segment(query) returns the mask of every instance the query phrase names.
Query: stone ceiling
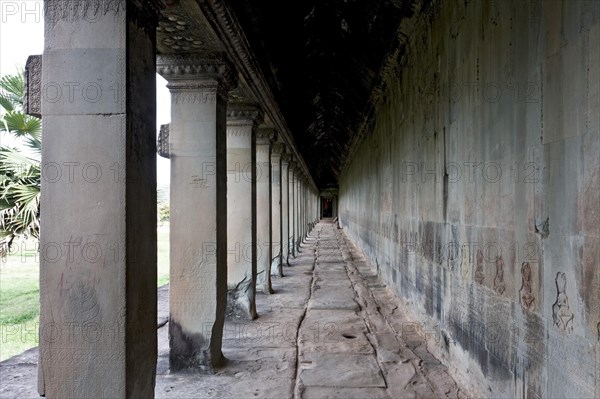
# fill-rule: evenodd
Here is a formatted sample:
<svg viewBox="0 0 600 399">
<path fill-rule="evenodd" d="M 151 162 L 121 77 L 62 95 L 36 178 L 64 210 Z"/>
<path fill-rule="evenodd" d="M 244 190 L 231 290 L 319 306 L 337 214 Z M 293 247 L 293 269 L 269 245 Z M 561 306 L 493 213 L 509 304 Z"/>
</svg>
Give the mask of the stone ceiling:
<svg viewBox="0 0 600 399">
<path fill-rule="evenodd" d="M 380 72 L 387 53 L 397 42 L 400 23 L 412 14 L 414 0 L 311 0 L 293 1 L 271 0 L 162 0 L 167 3 L 157 34 L 157 48 L 159 53 L 185 53 L 218 52 L 231 53 L 232 49 L 224 46 L 215 25 L 216 15 L 227 16 L 227 21 L 241 28 L 262 75 L 270 90 L 298 148 L 317 186 L 321 189 L 337 186 L 337 179 L 351 140 L 364 120 L 372 93 L 379 83 Z M 240 84 L 230 99 L 264 103 L 242 78 Z M 278 124 L 270 120 L 268 111 L 265 124 Z"/>
<path fill-rule="evenodd" d="M 396 39 L 401 20 L 412 15 L 412 0 L 312 0 L 292 1 L 270 0 L 231 0 L 230 4 L 234 9 L 248 39 L 270 81 L 287 122 L 317 184 L 321 189 L 337 185 L 337 176 L 346 154 L 349 141 L 364 118 L 370 95 L 376 84 L 384 58 Z"/>
</svg>

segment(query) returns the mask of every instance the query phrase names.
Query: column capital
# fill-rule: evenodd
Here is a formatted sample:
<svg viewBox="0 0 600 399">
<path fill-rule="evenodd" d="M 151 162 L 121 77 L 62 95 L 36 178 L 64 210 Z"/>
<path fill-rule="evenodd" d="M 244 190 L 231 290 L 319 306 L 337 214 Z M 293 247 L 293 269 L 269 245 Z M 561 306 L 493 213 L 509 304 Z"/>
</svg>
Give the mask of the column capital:
<svg viewBox="0 0 600 399">
<path fill-rule="evenodd" d="M 262 123 L 264 118 L 264 114 L 262 110 L 256 105 L 252 104 L 240 103 L 227 103 L 227 122 L 229 126 L 230 124 L 237 125 L 242 125 L 253 124 L 255 127 Z"/>
<path fill-rule="evenodd" d="M 283 143 L 279 142 L 276 142 L 272 145 L 271 152 L 272 155 L 282 157 L 282 156 L 285 151 L 285 146 Z"/>
<path fill-rule="evenodd" d="M 216 55 L 208 56 L 193 54 L 178 54 L 176 55 L 158 55 L 156 69 L 159 74 L 169 82 L 167 86 L 170 89 L 194 89 L 206 87 L 200 82 L 213 81 L 217 81 L 224 85 L 225 90 L 230 90 L 237 87 L 237 74 L 235 69 L 226 57 L 221 55 Z"/>
<path fill-rule="evenodd" d="M 258 129 L 256 138 L 257 140 L 257 145 L 267 145 L 272 144 L 276 140 L 277 136 L 275 129 L 267 127 L 263 127 Z"/>
<path fill-rule="evenodd" d="M 287 152 L 287 150 L 284 145 L 284 147 L 281 154 L 281 162 L 284 163 L 288 164 L 289 163 L 292 161 L 292 156 L 291 154 Z"/>
</svg>

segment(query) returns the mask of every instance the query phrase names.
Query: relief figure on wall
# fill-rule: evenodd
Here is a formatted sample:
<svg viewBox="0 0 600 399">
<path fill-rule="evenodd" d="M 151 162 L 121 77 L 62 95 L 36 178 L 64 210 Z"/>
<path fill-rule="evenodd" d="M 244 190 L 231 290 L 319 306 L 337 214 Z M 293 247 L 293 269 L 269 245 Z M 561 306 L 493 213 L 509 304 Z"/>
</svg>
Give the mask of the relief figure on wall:
<svg viewBox="0 0 600 399">
<path fill-rule="evenodd" d="M 520 291 L 520 303 L 523 309 L 530 311 L 533 311 L 534 303 L 535 298 L 532 293 L 532 274 L 530 264 L 527 262 L 523 262 L 521 270 L 522 278 L 522 285 Z"/>
<path fill-rule="evenodd" d="M 555 280 L 557 289 L 557 298 L 552 308 L 554 324 L 561 330 L 564 331 L 571 332 L 573 328 L 573 323 L 574 315 L 570 308 L 567 295 L 566 294 L 566 277 L 564 273 L 558 272 Z"/>
<path fill-rule="evenodd" d="M 494 290 L 500 295 L 502 295 L 505 291 L 505 284 L 503 280 L 504 278 L 504 264 L 502 256 L 499 256 L 496 260 L 496 275 L 494 279 Z"/>
<path fill-rule="evenodd" d="M 485 276 L 483 272 L 483 267 L 484 259 L 483 252 L 480 248 L 479 250 L 478 248 L 476 256 L 476 261 L 475 278 L 476 282 L 480 284 L 484 284 L 483 283 Z"/>
</svg>

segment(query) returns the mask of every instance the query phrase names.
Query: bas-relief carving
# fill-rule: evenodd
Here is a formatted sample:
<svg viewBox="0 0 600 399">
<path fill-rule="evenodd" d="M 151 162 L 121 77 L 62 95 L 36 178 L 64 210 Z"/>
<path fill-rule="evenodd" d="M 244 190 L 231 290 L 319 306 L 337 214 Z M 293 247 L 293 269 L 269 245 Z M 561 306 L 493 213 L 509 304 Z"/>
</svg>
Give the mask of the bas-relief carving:
<svg viewBox="0 0 600 399">
<path fill-rule="evenodd" d="M 463 245 L 461 253 L 462 253 L 461 272 L 464 283 L 468 281 L 469 271 L 469 262 L 470 256 L 469 249 L 467 245 Z"/>
<path fill-rule="evenodd" d="M 61 21 L 72 23 L 83 21 L 90 23 L 97 23 L 103 17 L 110 13 L 114 17 L 127 10 L 128 19 L 144 29 L 150 35 L 154 35 L 160 13 L 162 3 L 158 0 L 145 1 L 140 7 L 136 7 L 134 3 L 128 2 L 125 0 L 89 0 L 85 1 L 79 0 L 50 0 L 44 2 L 44 17 L 45 23 L 51 26 Z"/>
<path fill-rule="evenodd" d="M 115 16 L 125 9 L 125 0 L 98 0 L 92 1 L 70 0 L 53 0 L 44 2 L 44 15 L 46 23 L 55 23 L 63 20 L 67 22 L 76 22 L 84 19 L 90 22 L 96 22 L 102 16 L 110 12 Z"/>
<path fill-rule="evenodd" d="M 573 328 L 573 323 L 574 315 L 570 308 L 567 295 L 566 294 L 566 277 L 564 273 L 558 272 L 555 281 L 557 289 L 557 298 L 552 308 L 554 324 L 562 331 L 571 332 Z"/>
<path fill-rule="evenodd" d="M 494 279 L 494 290 L 500 295 L 501 295 L 505 292 L 504 273 L 504 262 L 502 256 L 499 256 L 496 260 L 496 275 Z"/>
<path fill-rule="evenodd" d="M 170 12 L 160 20 L 156 30 L 158 35 L 157 44 L 161 44 L 173 51 L 198 51 L 205 46 L 205 41 L 201 39 L 205 36 L 198 28 L 186 15 L 179 14 L 175 12 Z"/>
<path fill-rule="evenodd" d="M 519 291 L 520 297 L 520 303 L 523 309 L 530 311 L 533 311 L 535 298 L 532 292 L 532 273 L 530 264 L 527 262 L 523 262 L 521 270 L 522 281 L 522 285 Z"/>
<path fill-rule="evenodd" d="M 42 69 L 42 55 L 34 55 L 28 57 L 25 68 L 24 97 L 23 106 L 24 104 L 24 112 L 29 115 L 41 118 L 41 97 L 42 99 L 41 91 Z"/>
<path fill-rule="evenodd" d="M 197 104 L 212 104 L 216 102 L 216 98 L 217 94 L 216 91 L 177 91 L 172 93 L 172 102 L 175 104 L 182 104 L 186 103 Z"/>
<path fill-rule="evenodd" d="M 170 146 L 169 142 L 170 124 L 164 124 L 160 126 L 159 134 L 157 141 L 157 153 L 162 157 L 166 158 L 170 158 Z"/>
<path fill-rule="evenodd" d="M 474 278 L 477 283 L 483 285 L 483 283 L 485 276 L 483 272 L 484 257 L 482 249 L 478 249 L 476 255 L 476 265 Z"/>
<path fill-rule="evenodd" d="M 226 98 L 226 91 L 233 89 L 237 86 L 237 72 L 225 55 L 218 53 L 208 55 L 188 54 L 158 55 L 156 61 L 156 72 L 166 79 L 169 83 L 167 87 L 174 93 L 180 92 L 187 93 L 215 93 Z M 205 97 L 196 95 L 194 99 L 199 98 L 201 102 Z"/>
<path fill-rule="evenodd" d="M 97 300 L 95 282 L 95 276 L 93 272 L 85 273 L 82 270 L 82 275 L 69 290 L 68 297 L 68 305 L 69 310 L 65 314 L 72 318 L 71 322 L 84 324 L 96 319 L 101 311 Z"/>
<path fill-rule="evenodd" d="M 249 136 L 253 133 L 251 128 L 236 128 L 228 126 L 227 129 L 227 135 L 231 137 L 238 137 Z"/>
</svg>

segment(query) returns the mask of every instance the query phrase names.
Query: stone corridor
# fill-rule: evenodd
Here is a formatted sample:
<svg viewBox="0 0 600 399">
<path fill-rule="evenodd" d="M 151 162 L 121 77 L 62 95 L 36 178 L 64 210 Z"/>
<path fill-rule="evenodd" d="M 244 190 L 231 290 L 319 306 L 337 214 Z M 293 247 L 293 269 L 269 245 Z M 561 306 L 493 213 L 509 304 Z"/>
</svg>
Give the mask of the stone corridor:
<svg viewBox="0 0 600 399">
<path fill-rule="evenodd" d="M 427 350 L 426 340 L 397 299 L 379 279 L 362 254 L 329 219 L 319 222 L 301 246 L 302 250 L 284 271 L 284 278 L 273 278 L 274 295 L 258 295 L 257 302 L 258 319 L 253 321 L 226 320 L 223 341 L 223 353 L 227 359 L 226 364 L 214 374 L 184 373 L 169 373 L 168 315 L 168 292 L 165 286 L 158 290 L 158 339 L 159 345 L 155 394 L 157 398 L 417 398 L 466 397 L 449 374 L 445 366 Z M 0 364 L 0 398 L 35 398 L 37 347 Z"/>
</svg>

